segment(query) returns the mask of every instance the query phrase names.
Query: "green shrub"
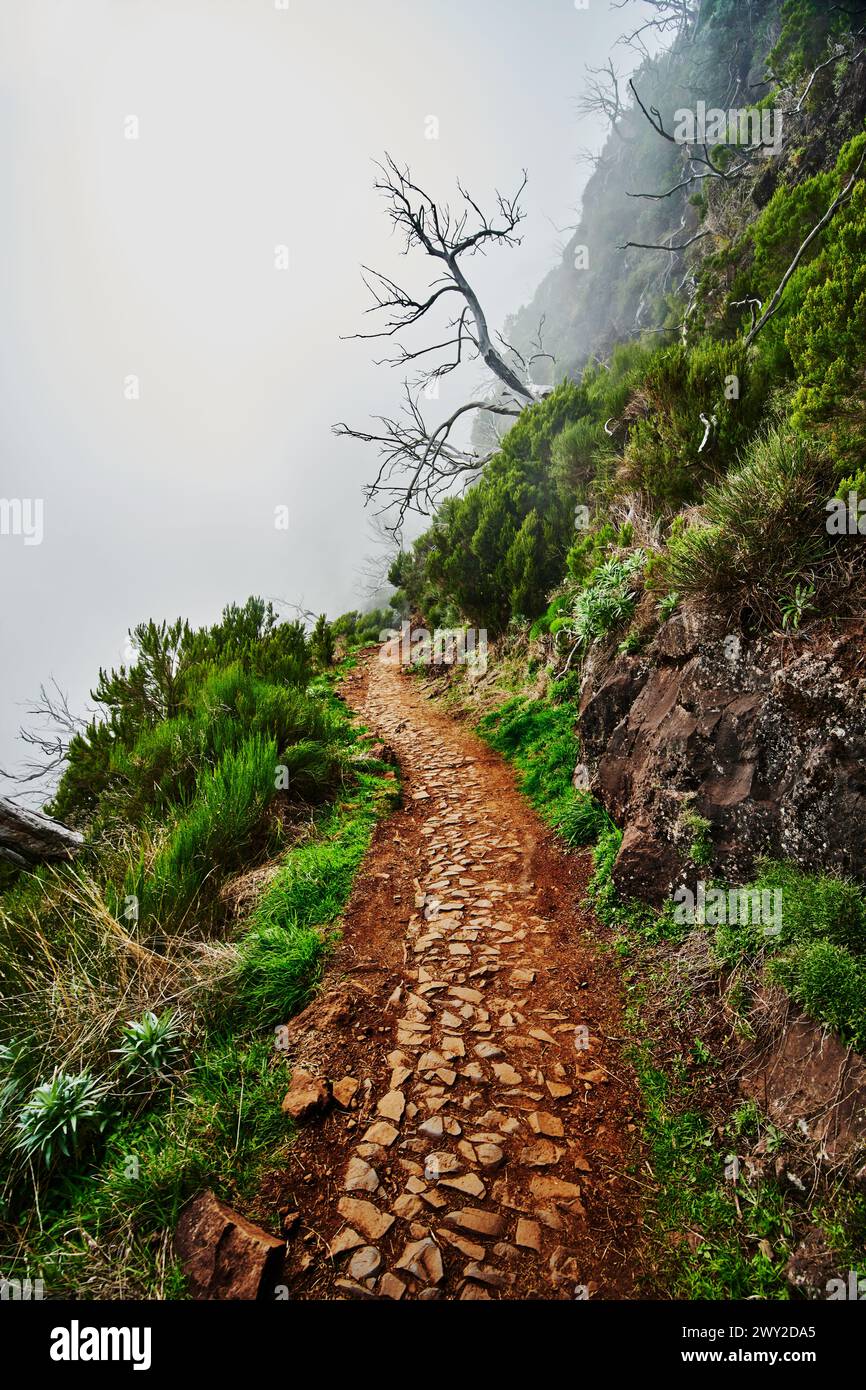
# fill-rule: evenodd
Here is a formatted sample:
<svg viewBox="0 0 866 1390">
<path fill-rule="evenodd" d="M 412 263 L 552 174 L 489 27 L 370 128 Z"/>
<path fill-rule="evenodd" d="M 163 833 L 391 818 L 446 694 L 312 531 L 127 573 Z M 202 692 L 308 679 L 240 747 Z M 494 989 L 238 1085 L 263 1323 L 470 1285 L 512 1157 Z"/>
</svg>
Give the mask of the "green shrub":
<svg viewBox="0 0 866 1390">
<path fill-rule="evenodd" d="M 213 771 L 207 771 L 199 777 L 195 798 L 188 810 L 178 820 L 164 846 L 157 853 L 149 872 L 143 859 L 127 877 L 123 893 L 139 898 L 140 919 L 152 918 L 163 927 L 183 919 L 198 897 L 214 892 L 219 876 L 247 863 L 263 826 L 264 814 L 275 793 L 278 762 L 276 744 L 256 735 L 246 738 L 235 752 L 226 753 Z"/>
<path fill-rule="evenodd" d="M 57 1158 L 76 1159 L 103 1132 L 111 1117 L 107 1105 L 107 1084 L 84 1071 L 74 1075 L 57 1069 L 50 1080 L 39 1084 L 22 1108 L 16 1126 L 17 1135 L 16 1148 L 26 1160 L 40 1160 L 48 1166 Z"/>
<path fill-rule="evenodd" d="M 827 55 L 828 40 L 843 33 L 852 27 L 851 19 L 859 13 L 858 8 L 835 5 L 827 6 L 823 0 L 784 0 L 781 9 L 781 26 L 777 42 L 767 57 L 768 69 L 784 82 L 793 83 L 815 69 Z M 828 95 L 826 80 L 818 85 L 817 98 L 826 100 Z"/>
<path fill-rule="evenodd" d="M 764 410 L 770 384 L 760 364 L 750 358 L 740 342 L 727 343 L 708 340 L 687 347 L 680 343 L 657 352 L 639 383 L 627 417 L 632 419 L 619 477 L 623 486 L 643 492 L 661 510 L 696 501 L 706 480 L 721 468 L 725 469 L 756 430 Z M 706 429 L 700 416 L 715 421 L 701 449 Z"/>
<path fill-rule="evenodd" d="M 212 730 L 212 751 L 218 754 L 236 748 L 240 738 L 257 733 L 274 741 L 281 752 L 296 742 L 308 739 L 327 742 L 335 737 L 338 726 L 330 709 L 319 700 L 311 699 L 309 692 L 281 686 L 254 677 L 239 666 L 233 665 L 216 673 L 205 682 L 201 694 L 202 716 Z"/>
<path fill-rule="evenodd" d="M 584 648 L 621 625 L 631 617 L 637 601 L 638 589 L 635 582 L 646 564 L 646 554 L 638 549 L 623 558 L 614 558 L 604 561 L 594 572 L 586 587 L 578 593 L 571 616 L 561 618 L 554 626 L 554 630 L 564 630 Z"/>
<path fill-rule="evenodd" d="M 859 402 L 866 359 L 866 182 L 860 177 L 848 200 L 806 252 L 787 284 L 778 308 L 755 342 L 765 370 L 792 376 L 796 384 L 791 420 L 796 427 L 805 431 L 819 421 L 841 460 L 862 458 L 864 435 Z M 835 166 L 792 185 L 782 184 L 747 232 L 755 253 L 744 280 L 737 279 L 731 293 L 732 300 L 750 293 L 767 302 L 792 262 L 795 253 L 845 185 L 866 148 L 866 132 L 844 144 Z"/>
<path fill-rule="evenodd" d="M 572 544 L 566 556 L 566 574 L 573 586 L 582 587 L 607 556 L 611 547 L 618 539 L 616 530 L 612 525 L 607 524 L 587 532 Z"/>
<path fill-rule="evenodd" d="M 618 647 L 618 652 L 629 655 L 634 655 L 638 653 L 644 644 L 645 637 L 637 628 L 630 628 L 625 637 Z"/>
<path fill-rule="evenodd" d="M 702 504 L 703 521 L 672 536 L 662 570 L 662 581 L 683 594 L 722 597 L 741 608 L 749 606 L 770 622 L 781 621 L 781 606 L 797 579 L 807 577 L 830 560 L 826 523 L 825 500 L 833 494 L 833 470 L 826 447 L 785 427 L 772 429 L 751 445 L 740 468 L 723 482 L 709 489 Z"/>
<path fill-rule="evenodd" d="M 252 597 L 244 606 L 228 605 L 218 624 L 194 632 L 184 621 L 140 624 L 129 633 L 135 656 L 132 666 L 101 672 L 92 696 L 104 713 L 71 739 L 67 765 L 51 810 L 55 815 L 74 824 L 87 823 L 98 807 L 104 818 L 142 815 L 151 807 L 162 817 L 169 802 L 187 794 L 203 759 L 215 759 L 252 729 L 230 730 L 228 720 L 208 721 L 215 690 L 202 692 L 210 676 L 246 691 L 277 682 L 284 688 L 305 686 L 310 674 L 309 652 L 301 623 L 279 624 L 271 604 Z M 241 710 L 223 707 L 221 713 L 242 715 Z"/>
<path fill-rule="evenodd" d="M 399 595 L 395 595 L 390 608 L 372 609 L 363 613 L 353 610 L 340 616 L 330 625 L 335 639 L 343 638 L 348 649 L 379 642 L 383 631 L 400 629 L 401 623 L 408 614 L 408 604 L 403 604 Z M 402 564 L 411 560 L 403 553 L 393 565 L 397 572 L 395 582 L 399 587 Z"/>
<path fill-rule="evenodd" d="M 554 439 L 551 452 L 552 474 L 561 486 L 578 496 L 583 496 L 590 492 L 597 477 L 607 473 L 614 457 L 614 451 L 609 437 L 604 433 L 603 424 L 596 412 L 568 423 Z"/>
<path fill-rule="evenodd" d="M 855 958 L 846 948 L 828 940 L 814 940 L 796 946 L 769 963 L 768 972 L 771 978 L 779 982 L 813 1019 L 835 1029 L 846 1042 L 861 1050 L 866 1046 L 866 972 L 862 959 Z"/>
<path fill-rule="evenodd" d="M 151 817 L 166 820 L 178 804 L 189 804 L 194 796 L 198 777 L 216 769 L 222 760 L 236 756 L 243 742 L 255 734 L 275 742 L 279 755 L 274 764 L 285 766 L 290 775 L 285 785 L 291 796 L 313 801 L 321 800 L 342 778 L 342 764 L 336 748 L 340 736 L 338 724 L 327 705 L 305 692 L 263 681 L 236 663 L 206 677 L 189 713 L 144 730 L 129 749 L 115 748 L 111 756 L 112 790 L 104 805 L 102 819 L 142 825 Z"/>
<path fill-rule="evenodd" d="M 325 670 L 333 664 L 335 649 L 335 636 L 325 614 L 321 614 L 317 619 L 310 641 L 311 652 L 319 670 Z"/>
<path fill-rule="evenodd" d="M 866 182 L 861 178 L 854 188 L 849 204 L 827 230 L 822 254 L 803 271 L 785 339 L 800 385 L 794 403 L 794 422 L 803 428 L 815 420 L 825 420 L 853 399 L 860 401 L 866 357 Z M 840 158 L 840 182 L 856 154 L 858 158 L 866 145 L 866 134 L 853 141 Z"/>
<path fill-rule="evenodd" d="M 159 1017 L 151 1010 L 147 1010 L 140 1019 L 127 1022 L 122 1029 L 122 1038 L 118 1053 L 122 1068 L 132 1077 L 140 1076 L 156 1078 L 169 1074 L 178 1063 L 182 1055 L 182 1041 L 183 1033 L 179 1016 L 175 1010 L 166 1010 Z"/>
</svg>

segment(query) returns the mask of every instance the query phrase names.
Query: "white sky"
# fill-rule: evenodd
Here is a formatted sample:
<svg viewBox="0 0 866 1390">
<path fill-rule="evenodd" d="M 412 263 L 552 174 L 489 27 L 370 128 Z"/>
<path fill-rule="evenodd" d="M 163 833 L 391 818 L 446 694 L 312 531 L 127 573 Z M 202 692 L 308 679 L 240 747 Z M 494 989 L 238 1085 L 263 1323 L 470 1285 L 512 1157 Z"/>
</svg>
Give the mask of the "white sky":
<svg viewBox="0 0 866 1390">
<path fill-rule="evenodd" d="M 358 568 L 372 548 L 360 489 L 375 463 L 365 446 L 331 435 L 334 420 L 357 423 L 397 407 L 401 374 L 372 364 L 382 345 L 339 340 L 361 327 L 366 298 L 358 267 L 364 261 L 423 288 L 425 265 L 401 261 L 373 185 L 373 161 L 387 148 L 434 196 L 447 197 L 458 175 L 484 207 L 496 187 L 513 192 L 525 165 L 529 172 L 524 245 L 469 263 L 494 324 L 525 302 L 556 258 L 585 177 L 575 152 L 600 140 L 601 130 L 574 117 L 585 63 L 602 63 L 625 20 L 600 0 L 579 11 L 570 0 L 295 0 L 284 11 L 263 0 L 3 0 L 0 22 L 0 150 L 5 171 L 0 201 L 0 498 L 43 498 L 46 531 L 41 546 L 0 534 L 0 766 L 22 756 L 14 737 L 26 702 L 53 675 L 80 708 L 102 665 L 120 664 L 128 627 L 149 617 L 211 622 L 226 603 L 256 593 L 336 614 L 364 603 Z M 290 507 L 289 531 L 274 529 L 274 507 Z M 124 378 L 139 376 L 140 400 L 124 399 Z M 289 246 L 290 270 L 273 267 L 277 244 Z M 123 138 L 129 115 L 139 118 L 139 140 Z M 429 115 L 440 118 L 439 140 L 424 138 Z"/>
</svg>

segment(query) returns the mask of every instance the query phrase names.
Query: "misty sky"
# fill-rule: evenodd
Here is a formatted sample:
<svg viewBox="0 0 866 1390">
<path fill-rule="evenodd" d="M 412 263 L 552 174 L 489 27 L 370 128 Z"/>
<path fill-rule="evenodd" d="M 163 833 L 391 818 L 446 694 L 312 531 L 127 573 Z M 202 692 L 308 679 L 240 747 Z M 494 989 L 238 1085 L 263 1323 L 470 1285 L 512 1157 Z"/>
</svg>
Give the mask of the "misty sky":
<svg viewBox="0 0 866 1390">
<path fill-rule="evenodd" d="M 0 196 L 0 499 L 43 499 L 45 536 L 39 546 L 0 534 L 0 767 L 21 761 L 15 733 L 40 682 L 53 675 L 81 708 L 100 667 L 122 662 L 127 628 L 148 617 L 213 621 L 227 602 L 255 594 L 335 615 L 364 601 L 361 565 L 373 548 L 360 489 L 375 460 L 362 444 L 333 437 L 330 426 L 341 418 L 356 424 L 398 405 L 400 373 L 372 365 L 382 345 L 339 340 L 360 328 L 368 302 L 358 271 L 364 261 L 423 289 L 425 265 L 401 260 L 373 184 L 372 160 L 387 149 L 438 197 L 451 196 L 457 175 L 484 207 L 496 187 L 512 192 L 528 168 L 523 246 L 468 263 L 494 324 L 525 302 L 557 257 L 587 173 L 574 160 L 580 147 L 600 144 L 601 129 L 574 116 L 585 63 L 601 64 L 626 21 L 600 0 L 579 11 L 572 0 L 292 0 L 284 11 L 267 0 L 5 0 L 0 13 L 0 141 L 5 175 Z M 274 508 L 289 507 L 289 530 L 274 528 Z M 275 268 L 275 246 L 288 246 L 289 269 Z M 425 139 L 431 114 L 439 119 L 439 139 Z M 125 397 L 131 376 L 138 377 L 139 399 Z M 472 367 L 463 381 L 470 390 L 482 379 Z"/>
</svg>

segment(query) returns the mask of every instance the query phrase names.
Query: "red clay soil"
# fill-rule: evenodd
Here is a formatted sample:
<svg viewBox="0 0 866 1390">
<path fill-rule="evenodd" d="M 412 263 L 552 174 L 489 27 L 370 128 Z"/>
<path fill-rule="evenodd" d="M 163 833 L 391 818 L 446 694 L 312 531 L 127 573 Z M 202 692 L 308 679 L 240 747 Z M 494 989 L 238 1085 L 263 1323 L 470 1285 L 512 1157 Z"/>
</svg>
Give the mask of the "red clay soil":
<svg viewBox="0 0 866 1390">
<path fill-rule="evenodd" d="M 566 853 L 516 790 L 512 769 L 469 732 L 430 705 L 419 685 L 372 656 L 346 678 L 343 697 L 399 758 L 404 788 L 403 807 L 380 824 L 345 914 L 342 943 L 318 999 L 290 1025 L 289 1055 L 296 1068 L 333 1082 L 343 1102 L 301 1125 L 292 1153 L 297 1168 L 271 1180 L 261 1198 L 272 1230 L 279 1211 L 289 1240 L 284 1278 L 290 1298 L 495 1299 L 634 1298 L 640 1221 L 635 1118 L 638 1106 L 631 1074 L 618 1052 L 621 1005 L 615 958 L 598 948 L 604 933 L 583 904 L 590 856 Z"/>
</svg>

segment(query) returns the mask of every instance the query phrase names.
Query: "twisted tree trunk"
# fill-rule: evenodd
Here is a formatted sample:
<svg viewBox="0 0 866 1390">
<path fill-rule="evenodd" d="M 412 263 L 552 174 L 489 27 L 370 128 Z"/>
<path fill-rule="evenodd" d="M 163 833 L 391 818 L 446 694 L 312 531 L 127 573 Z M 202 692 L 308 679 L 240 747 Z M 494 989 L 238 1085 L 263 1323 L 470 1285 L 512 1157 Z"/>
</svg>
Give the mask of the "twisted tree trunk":
<svg viewBox="0 0 866 1390">
<path fill-rule="evenodd" d="M 0 796 L 0 857 L 22 867 L 28 867 L 37 863 L 71 858 L 84 844 L 83 836 L 42 813 L 21 808 Z"/>
</svg>

